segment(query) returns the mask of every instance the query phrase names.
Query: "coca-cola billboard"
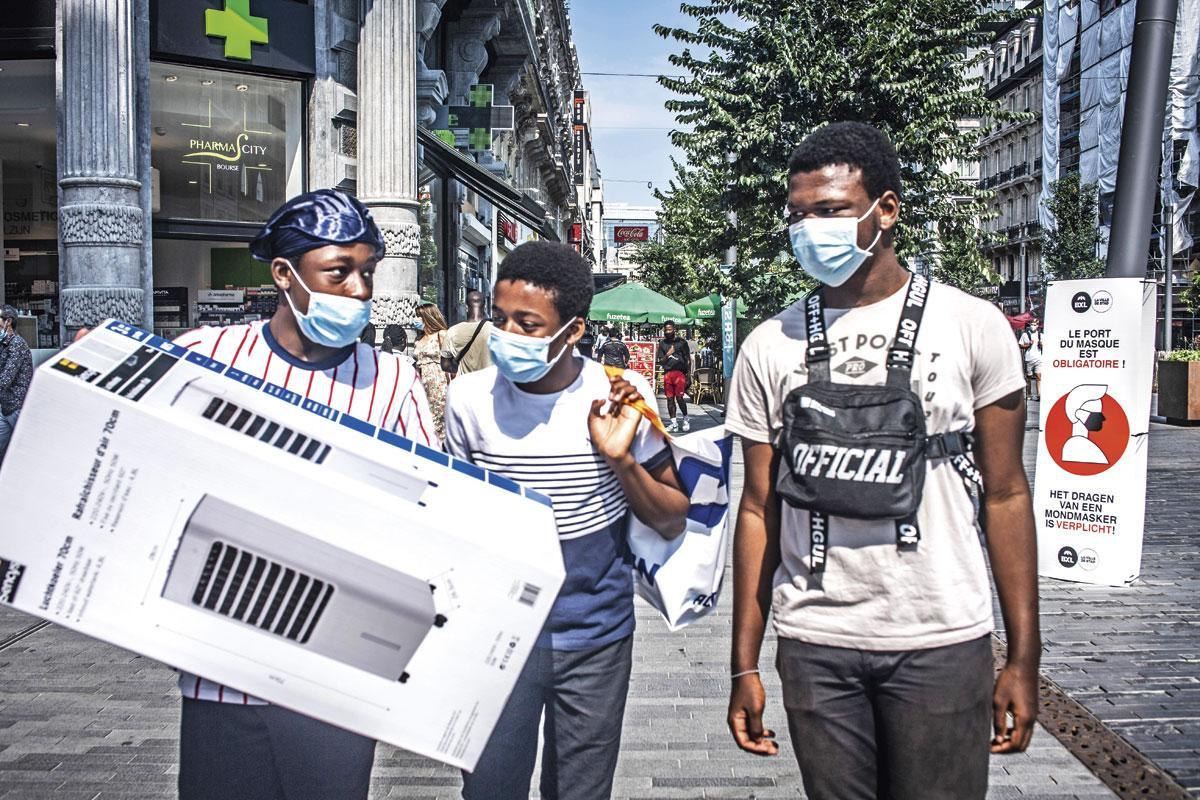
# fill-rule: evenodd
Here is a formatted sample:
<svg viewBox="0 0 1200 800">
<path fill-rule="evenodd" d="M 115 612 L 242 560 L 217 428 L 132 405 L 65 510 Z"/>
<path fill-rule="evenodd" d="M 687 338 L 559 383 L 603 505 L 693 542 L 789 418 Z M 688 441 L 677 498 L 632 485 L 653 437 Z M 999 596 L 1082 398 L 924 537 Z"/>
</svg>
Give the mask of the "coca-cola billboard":
<svg viewBox="0 0 1200 800">
<path fill-rule="evenodd" d="M 617 243 L 636 242 L 643 242 L 648 241 L 649 235 L 649 226 L 614 226 L 614 239 Z"/>
</svg>

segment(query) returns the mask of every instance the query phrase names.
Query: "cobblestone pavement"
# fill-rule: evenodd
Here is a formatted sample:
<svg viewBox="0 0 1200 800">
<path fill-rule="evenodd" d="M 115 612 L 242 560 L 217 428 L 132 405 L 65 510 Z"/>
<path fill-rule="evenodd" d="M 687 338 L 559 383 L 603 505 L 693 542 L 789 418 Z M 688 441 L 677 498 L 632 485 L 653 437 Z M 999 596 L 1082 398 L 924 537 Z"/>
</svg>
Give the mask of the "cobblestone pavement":
<svg viewBox="0 0 1200 800">
<path fill-rule="evenodd" d="M 1094 589 L 1058 583 L 1043 585 L 1047 672 L 1102 718 L 1169 769 L 1177 753 L 1177 776 L 1195 767 L 1196 723 L 1200 692 L 1197 676 L 1197 547 L 1184 542 L 1185 509 L 1172 508 L 1196 482 L 1195 466 L 1188 464 L 1186 436 L 1194 453 L 1200 433 L 1169 429 L 1153 434 L 1151 496 L 1144 585 L 1127 590 Z M 156 663 L 51 625 L 0 650 L 0 800 L 146 798 L 175 796 L 178 705 L 173 673 Z M 621 798 L 799 798 L 804 796 L 784 726 L 777 678 L 767 670 L 768 723 L 781 732 L 784 754 L 774 759 L 756 759 L 737 752 L 725 730 L 729 620 L 727 601 L 714 615 L 673 635 L 645 608 L 640 608 L 634 670 L 615 795 Z M 1041 798 L 1045 800 L 1112 798 L 1112 794 L 1046 731 L 1039 729 L 1029 753 L 992 761 L 990 798 Z M 456 798 L 460 779 L 454 770 L 383 745 L 377 755 L 373 797 Z M 34 619 L 0 607 L 0 640 L 28 627 Z M 773 663 L 774 641 L 767 641 L 762 664 Z M 735 469 L 736 486 L 740 486 L 740 462 Z"/>
</svg>

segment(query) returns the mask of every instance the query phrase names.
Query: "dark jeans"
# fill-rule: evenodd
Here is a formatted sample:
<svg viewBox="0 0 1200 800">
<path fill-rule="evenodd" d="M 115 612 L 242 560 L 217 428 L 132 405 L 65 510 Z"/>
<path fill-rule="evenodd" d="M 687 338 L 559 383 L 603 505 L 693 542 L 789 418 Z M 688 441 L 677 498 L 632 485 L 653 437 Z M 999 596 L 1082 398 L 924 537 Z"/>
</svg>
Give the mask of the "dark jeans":
<svg viewBox="0 0 1200 800">
<path fill-rule="evenodd" d="M 611 794 L 620 743 L 622 724 L 632 665 L 632 636 L 600 648 L 586 651 L 561 651 L 535 647 L 525 666 L 473 773 L 464 773 L 463 797 L 469 800 L 527 800 L 537 753 L 539 722 L 545 709 L 544 736 L 540 789 L 543 800 L 607 800 Z"/>
<path fill-rule="evenodd" d="M 19 409 L 8 415 L 0 413 L 0 462 L 2 462 L 12 436 L 19 414 Z"/>
<path fill-rule="evenodd" d="M 777 660 L 791 737 L 809 800 L 984 800 L 987 789 L 993 669 L 990 636 L 969 642 L 922 651 L 877 652 L 813 645 L 781 637 Z"/>
<path fill-rule="evenodd" d="M 179 800 L 367 800 L 375 741 L 277 706 L 228 704 L 184 698 L 182 711 L 179 786 Z"/>
</svg>

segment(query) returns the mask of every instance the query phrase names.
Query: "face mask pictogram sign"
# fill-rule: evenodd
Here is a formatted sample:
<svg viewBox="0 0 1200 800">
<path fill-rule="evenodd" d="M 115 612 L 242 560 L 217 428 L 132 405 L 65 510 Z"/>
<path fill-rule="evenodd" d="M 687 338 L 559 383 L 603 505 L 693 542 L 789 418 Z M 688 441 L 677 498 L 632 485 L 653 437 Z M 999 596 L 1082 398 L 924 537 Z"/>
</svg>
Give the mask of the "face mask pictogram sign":
<svg viewBox="0 0 1200 800">
<path fill-rule="evenodd" d="M 1034 498 L 1040 575 L 1096 584 L 1125 585 L 1139 575 L 1144 522 L 1147 459 L 1146 438 L 1149 421 L 1155 306 L 1154 285 L 1135 278 L 1053 282 L 1047 292 L 1042 369 L 1042 404 Z"/>
</svg>

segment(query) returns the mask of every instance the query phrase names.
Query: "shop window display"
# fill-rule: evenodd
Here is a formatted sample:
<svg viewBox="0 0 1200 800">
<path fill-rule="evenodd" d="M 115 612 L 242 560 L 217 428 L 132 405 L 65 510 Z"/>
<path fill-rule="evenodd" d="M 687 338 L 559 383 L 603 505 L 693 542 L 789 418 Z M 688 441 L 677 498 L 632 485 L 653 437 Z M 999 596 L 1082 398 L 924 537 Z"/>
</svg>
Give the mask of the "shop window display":
<svg viewBox="0 0 1200 800">
<path fill-rule="evenodd" d="M 13 305 L 23 314 L 36 316 L 36 339 L 28 341 L 33 348 L 52 348 L 58 345 L 57 291 L 58 284 L 57 203 L 54 60 L 49 59 L 0 61 L 0 113 L 0 205 L 3 209 L 3 259 L 0 263 L 1 300 Z"/>
<path fill-rule="evenodd" d="M 152 159 L 154 186 L 154 212 L 156 217 L 219 222 L 262 222 L 286 199 L 302 191 L 302 153 L 301 86 L 299 82 L 157 63 L 151 65 Z"/>
</svg>

